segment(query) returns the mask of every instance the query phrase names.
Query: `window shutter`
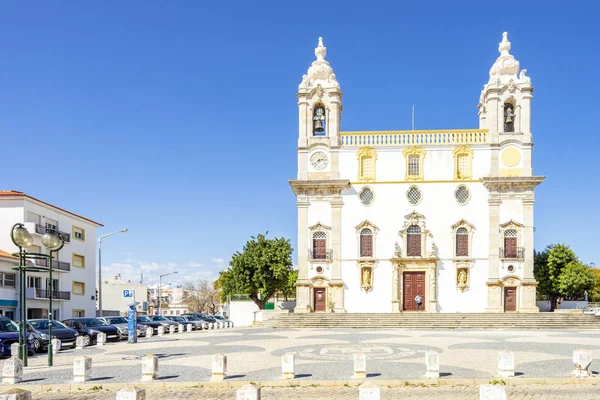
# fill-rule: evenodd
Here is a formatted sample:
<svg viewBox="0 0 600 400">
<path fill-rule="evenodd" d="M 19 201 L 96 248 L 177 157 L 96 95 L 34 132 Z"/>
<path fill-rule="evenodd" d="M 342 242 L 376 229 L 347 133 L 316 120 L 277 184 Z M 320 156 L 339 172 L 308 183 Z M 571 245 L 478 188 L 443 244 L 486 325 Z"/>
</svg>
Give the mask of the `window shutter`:
<svg viewBox="0 0 600 400">
<path fill-rule="evenodd" d="M 361 250 L 360 248 L 361 257 L 372 257 L 373 253 L 372 248 L 372 235 L 361 235 Z"/>
<path fill-rule="evenodd" d="M 456 237 L 456 256 L 464 256 L 464 257 L 468 256 L 468 235 L 466 234 L 457 234 Z"/>
</svg>

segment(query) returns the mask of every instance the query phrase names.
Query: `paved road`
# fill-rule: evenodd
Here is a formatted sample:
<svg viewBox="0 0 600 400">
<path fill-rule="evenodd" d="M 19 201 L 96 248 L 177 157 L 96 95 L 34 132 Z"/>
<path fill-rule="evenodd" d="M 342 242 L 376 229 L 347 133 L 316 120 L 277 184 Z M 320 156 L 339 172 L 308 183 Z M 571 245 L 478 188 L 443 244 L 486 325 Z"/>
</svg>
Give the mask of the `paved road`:
<svg viewBox="0 0 600 400">
<path fill-rule="evenodd" d="M 600 398 L 600 386 L 590 385 L 578 386 L 574 385 L 554 386 L 533 386 L 521 386 L 507 387 L 508 398 L 512 400 L 596 400 Z M 402 399 L 427 400 L 479 400 L 479 387 L 462 386 L 460 387 L 435 387 L 381 388 L 381 399 L 392 400 Z M 262 388 L 262 400 L 345 400 L 358 399 L 358 388 L 339 388 L 303 387 L 301 388 Z M 203 389 L 180 389 L 147 391 L 147 400 L 199 399 L 208 400 L 235 400 L 235 393 L 233 389 Z M 103 390 L 95 391 L 59 392 L 38 392 L 33 394 L 33 400 L 115 400 L 115 393 Z"/>
</svg>

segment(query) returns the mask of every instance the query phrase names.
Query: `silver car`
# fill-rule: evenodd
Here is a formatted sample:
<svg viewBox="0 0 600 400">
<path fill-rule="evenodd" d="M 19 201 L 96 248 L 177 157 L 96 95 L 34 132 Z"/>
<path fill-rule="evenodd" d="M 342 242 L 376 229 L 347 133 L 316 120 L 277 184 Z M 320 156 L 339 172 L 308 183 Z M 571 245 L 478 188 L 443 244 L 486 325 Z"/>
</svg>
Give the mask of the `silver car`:
<svg viewBox="0 0 600 400">
<path fill-rule="evenodd" d="M 129 330 L 128 325 L 128 319 L 124 317 L 116 316 L 114 317 L 97 317 L 96 319 L 103 321 L 116 327 L 119 333 L 119 337 L 121 340 L 128 339 Z M 137 331 L 137 337 L 145 336 L 145 330 L 138 326 Z"/>
</svg>

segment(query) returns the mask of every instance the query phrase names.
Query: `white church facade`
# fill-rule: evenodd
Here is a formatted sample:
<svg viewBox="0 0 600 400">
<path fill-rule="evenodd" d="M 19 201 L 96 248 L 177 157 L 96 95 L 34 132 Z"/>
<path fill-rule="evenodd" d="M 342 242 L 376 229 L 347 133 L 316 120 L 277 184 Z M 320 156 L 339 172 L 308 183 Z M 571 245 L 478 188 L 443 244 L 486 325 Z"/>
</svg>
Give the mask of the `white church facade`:
<svg viewBox="0 0 600 400">
<path fill-rule="evenodd" d="M 530 79 L 509 52 L 511 46 L 505 32 L 499 47 L 500 55 L 490 70 L 490 79 L 484 86 L 479 99 L 479 128 L 463 130 L 348 132 L 341 131 L 342 91 L 331 66 L 325 59 L 326 51 L 321 38 L 315 52 L 316 58 L 303 78 L 297 94 L 299 111 L 298 175 L 290 184 L 297 198 L 298 216 L 298 269 L 296 312 L 403 312 L 416 310 L 415 296 L 422 295 L 424 312 L 536 312 L 536 283 L 533 273 L 533 241 L 534 189 L 545 178 L 533 175 L 532 165 L 531 102 L 533 90 Z"/>
</svg>

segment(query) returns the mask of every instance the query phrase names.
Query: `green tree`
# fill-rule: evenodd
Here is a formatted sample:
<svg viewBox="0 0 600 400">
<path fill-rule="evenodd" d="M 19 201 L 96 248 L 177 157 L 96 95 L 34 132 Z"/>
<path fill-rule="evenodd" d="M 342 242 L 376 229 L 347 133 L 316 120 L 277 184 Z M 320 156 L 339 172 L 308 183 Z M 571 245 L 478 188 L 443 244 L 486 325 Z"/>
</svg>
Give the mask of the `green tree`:
<svg viewBox="0 0 600 400">
<path fill-rule="evenodd" d="M 594 275 L 595 278 L 594 287 L 589 293 L 589 301 L 592 302 L 600 302 L 600 269 L 594 267 L 590 267 L 590 269 Z"/>
<path fill-rule="evenodd" d="M 288 276 L 288 281 L 286 285 L 282 290 L 282 294 L 283 294 L 286 301 L 287 301 L 289 296 L 290 297 L 295 296 L 296 292 L 296 283 L 298 276 L 298 270 L 292 270 L 292 271 Z"/>
<path fill-rule="evenodd" d="M 229 263 L 230 268 L 221 272 L 217 285 L 222 288 L 221 295 L 223 302 L 229 295 L 238 294 L 247 294 L 260 309 L 264 309 L 267 302 L 279 291 L 283 291 L 289 283 L 289 275 L 293 273 L 292 264 L 292 254 L 293 250 L 289 239 L 280 238 L 268 239 L 264 234 L 260 234 L 252 238 L 245 245 L 242 252 L 236 252 Z"/>
<path fill-rule="evenodd" d="M 580 263 L 575 253 L 568 245 L 562 244 L 549 245 L 543 252 L 536 252 L 534 258 L 534 275 L 538 283 L 538 292 L 547 298 L 551 301 L 552 310 L 558 307 L 558 299 L 563 299 L 567 290 L 568 282 L 574 282 L 571 278 L 565 277 L 563 287 L 561 287 L 561 275 L 567 266 L 572 263 Z M 574 293 L 571 288 L 568 293 Z M 584 288 L 581 293 L 585 290 Z"/>
<path fill-rule="evenodd" d="M 584 292 L 594 289 L 595 279 L 596 281 L 594 273 L 590 267 L 577 261 L 573 261 L 563 268 L 558 280 L 559 294 L 566 300 L 578 300 L 584 298 Z"/>
</svg>

